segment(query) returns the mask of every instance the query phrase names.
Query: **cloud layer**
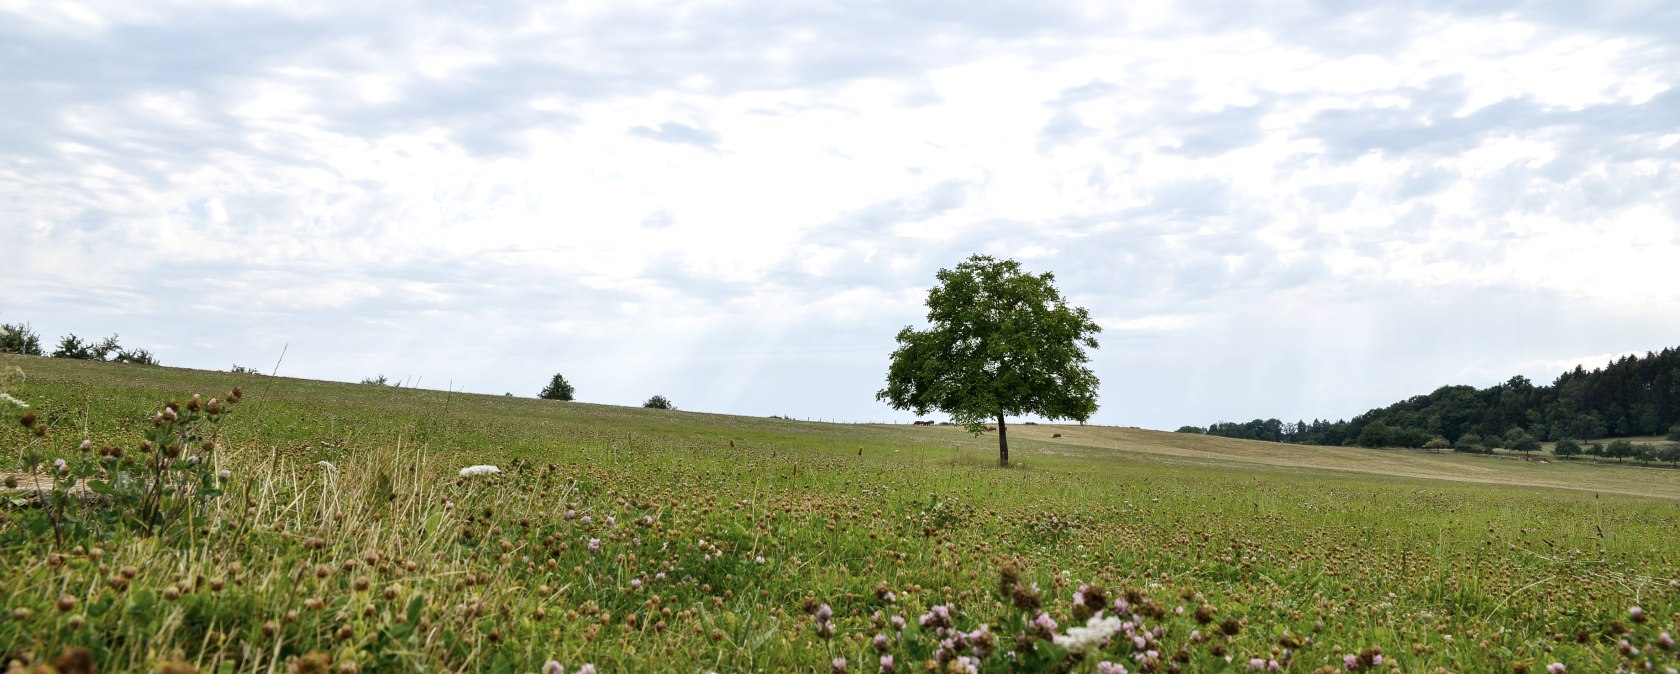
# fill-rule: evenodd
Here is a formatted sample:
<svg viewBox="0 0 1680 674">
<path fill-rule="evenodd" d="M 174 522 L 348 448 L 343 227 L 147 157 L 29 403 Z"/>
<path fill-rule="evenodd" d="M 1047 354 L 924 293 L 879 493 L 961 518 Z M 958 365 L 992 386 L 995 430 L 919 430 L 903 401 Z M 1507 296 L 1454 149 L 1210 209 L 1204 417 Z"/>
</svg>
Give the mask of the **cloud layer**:
<svg viewBox="0 0 1680 674">
<path fill-rule="evenodd" d="M 1103 322 L 1101 423 L 1162 427 L 1259 416 L 1344 416 L 1446 383 L 1488 384 L 1519 373 L 1549 382 L 1559 361 L 1674 345 L 1680 318 L 1680 98 L 1680 12 L 1667 3 L 1457 2 L 1196 4 L 894 3 L 842 7 L 819 3 L 499 3 L 485 8 L 449 3 L 1 3 L 0 228 L 0 321 L 30 320 L 44 335 L 119 333 L 171 364 L 211 368 L 268 363 L 288 343 L 286 373 L 349 381 L 381 372 L 479 392 L 532 394 L 559 370 L 586 400 L 632 404 L 659 392 L 688 409 L 848 420 L 908 419 L 874 402 L 897 328 L 920 321 L 933 272 L 982 251 L 1056 273 L 1062 290 Z"/>
</svg>

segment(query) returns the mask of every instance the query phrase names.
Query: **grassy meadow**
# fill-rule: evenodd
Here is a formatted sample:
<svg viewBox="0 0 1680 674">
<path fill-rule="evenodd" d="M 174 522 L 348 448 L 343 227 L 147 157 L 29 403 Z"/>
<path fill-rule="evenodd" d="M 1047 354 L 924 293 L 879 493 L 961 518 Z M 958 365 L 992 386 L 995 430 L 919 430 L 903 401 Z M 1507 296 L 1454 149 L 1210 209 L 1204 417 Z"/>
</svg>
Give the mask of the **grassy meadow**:
<svg viewBox="0 0 1680 674">
<path fill-rule="evenodd" d="M 1672 638 L 1680 626 L 1680 471 L 1383 450 L 1295 446 L 1131 429 L 1011 425 L 1012 469 L 997 469 L 995 439 L 954 428 L 810 423 L 137 366 L 0 356 L 6 393 L 30 405 L 34 426 L 20 424 L 22 409 L 0 400 L 0 466 L 18 486 L 0 509 L 0 658 L 43 671 L 304 672 L 656 672 L 1344 671 L 1411 672 L 1673 671 L 1680 663 Z M 163 463 L 203 479 L 175 484 L 155 518 L 131 517 L 132 503 L 62 485 L 60 507 L 40 507 L 27 487 L 60 474 L 144 491 L 145 481 L 122 481 L 164 450 L 140 448 L 167 401 L 219 397 L 242 389 L 189 467 L 191 448 Z M 502 473 L 461 478 L 459 469 L 493 463 Z"/>
</svg>

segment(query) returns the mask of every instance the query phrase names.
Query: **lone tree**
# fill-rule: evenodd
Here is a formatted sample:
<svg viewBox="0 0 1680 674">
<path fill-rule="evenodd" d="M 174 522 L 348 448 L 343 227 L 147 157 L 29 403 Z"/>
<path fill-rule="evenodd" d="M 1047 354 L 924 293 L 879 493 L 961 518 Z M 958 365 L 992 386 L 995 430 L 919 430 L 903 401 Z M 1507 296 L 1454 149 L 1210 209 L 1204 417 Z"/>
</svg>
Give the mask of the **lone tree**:
<svg viewBox="0 0 1680 674">
<path fill-rule="evenodd" d="M 541 399 L 568 401 L 573 401 L 575 389 L 561 374 L 555 373 L 548 385 L 537 395 Z"/>
<path fill-rule="evenodd" d="M 667 410 L 675 410 L 676 408 L 669 399 L 661 395 L 654 395 L 642 404 L 644 408 Z"/>
<path fill-rule="evenodd" d="M 1016 261 L 975 254 L 952 269 L 941 269 L 927 299 L 929 329 L 918 331 L 907 325 L 896 337 L 899 347 L 892 353 L 886 386 L 876 397 L 897 409 L 924 415 L 937 408 L 974 433 L 984 432 L 994 418 L 999 441 L 999 466 L 1008 466 L 1006 415 L 1036 414 L 1051 419 L 1087 420 L 1096 410 L 1097 377 L 1087 366 L 1087 350 L 1099 347 L 1095 336 L 1101 329 L 1083 308 L 1069 306 L 1053 285 L 1053 274 L 1026 274 Z"/>
</svg>

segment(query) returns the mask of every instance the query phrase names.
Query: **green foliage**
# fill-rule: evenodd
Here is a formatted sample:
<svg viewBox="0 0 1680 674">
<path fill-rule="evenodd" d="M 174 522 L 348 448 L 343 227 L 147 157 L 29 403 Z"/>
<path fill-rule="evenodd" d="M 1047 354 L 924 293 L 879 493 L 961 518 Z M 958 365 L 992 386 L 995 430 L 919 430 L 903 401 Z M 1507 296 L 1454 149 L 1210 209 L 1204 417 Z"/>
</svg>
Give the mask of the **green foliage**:
<svg viewBox="0 0 1680 674">
<path fill-rule="evenodd" d="M 1669 428 L 1666 437 L 1667 440 L 1676 441 L 1680 441 L 1680 423 L 1676 423 Z"/>
<path fill-rule="evenodd" d="M 130 350 L 120 350 L 114 358 L 112 358 L 112 362 L 155 366 L 159 364 L 156 358 L 149 350 L 141 348 Z"/>
<path fill-rule="evenodd" d="M 1630 457 L 1645 463 L 1650 463 L 1656 461 L 1659 455 L 1659 451 L 1655 445 L 1651 443 L 1641 443 L 1633 445 Z"/>
<path fill-rule="evenodd" d="M 38 356 L 43 354 L 38 334 L 25 323 L 16 324 L 0 324 L 0 353 L 10 353 L 24 355 Z"/>
<path fill-rule="evenodd" d="M 559 373 L 555 373 L 545 388 L 538 394 L 538 398 L 550 400 L 569 401 L 574 400 L 575 388 Z"/>
<path fill-rule="evenodd" d="M 1357 440 L 1359 446 L 1373 448 L 1390 446 L 1390 428 L 1380 420 L 1369 424 L 1362 430 Z"/>
<path fill-rule="evenodd" d="M 1469 453 L 1486 453 L 1490 451 L 1483 443 L 1482 439 L 1479 435 L 1472 433 L 1462 435 L 1454 445 L 1455 451 Z"/>
<path fill-rule="evenodd" d="M 643 403 L 642 408 L 666 410 L 673 410 L 677 409 L 671 401 L 662 395 L 653 395 L 648 400 Z"/>
<path fill-rule="evenodd" d="M 1424 448 L 1434 451 L 1444 450 L 1452 448 L 1452 444 L 1446 438 L 1439 436 L 1435 436 L 1424 444 Z"/>
<path fill-rule="evenodd" d="M 1521 375 L 1482 390 L 1469 386 L 1443 386 L 1426 395 L 1420 395 L 1360 414 L 1349 421 L 1297 422 L 1283 434 L 1286 442 L 1337 445 L 1354 438 L 1372 422 L 1381 421 L 1392 429 L 1413 429 L 1453 439 L 1467 433 L 1477 433 L 1488 447 L 1506 445 L 1503 435 L 1511 426 L 1522 426 L 1538 441 L 1570 437 L 1586 439 L 1610 436 L 1659 435 L 1680 422 L 1680 348 L 1667 348 L 1638 357 L 1628 355 L 1591 372 L 1579 366 L 1558 376 L 1551 385 L 1536 385 Z"/>
<path fill-rule="evenodd" d="M 1175 432 L 1179 433 L 1200 434 L 1205 434 L 1206 430 L 1198 426 L 1186 425 L 1178 428 Z"/>
<path fill-rule="evenodd" d="M 1567 458 L 1577 456 L 1583 453 L 1583 449 L 1581 445 L 1577 440 L 1570 438 L 1565 438 L 1557 441 L 1553 451 L 1556 456 Z"/>
<path fill-rule="evenodd" d="M 50 355 L 55 358 L 65 358 L 83 360 L 92 360 L 94 356 L 90 345 L 85 343 L 72 332 L 61 338 L 60 343 Z"/>
<path fill-rule="evenodd" d="M 1680 443 L 1670 443 L 1661 448 L 1658 455 L 1659 460 L 1673 464 L 1680 464 Z"/>
<path fill-rule="evenodd" d="M 1522 429 L 1518 427 L 1512 427 L 1505 436 L 1505 446 L 1509 449 L 1526 453 L 1540 450 L 1540 443 Z"/>
<path fill-rule="evenodd" d="M 1633 443 L 1626 439 L 1618 439 L 1609 443 L 1603 454 L 1609 458 L 1615 458 L 1619 462 L 1627 458 L 1631 458 L 1635 455 L 1635 451 Z"/>
<path fill-rule="evenodd" d="M 362 384 L 380 386 L 385 386 L 389 384 L 389 380 L 386 375 L 381 373 L 371 377 L 365 377 L 359 382 Z"/>
<path fill-rule="evenodd" d="M 1027 274 L 1016 261 L 974 255 L 952 269 L 941 269 L 927 299 L 929 329 L 918 331 L 908 325 L 895 336 L 899 346 L 892 354 L 885 388 L 876 397 L 894 408 L 925 415 L 937 408 L 978 434 L 994 419 L 998 425 L 1000 466 L 1009 464 L 1005 417 L 1026 414 L 1085 422 L 1096 409 L 1097 376 L 1085 365 L 1089 360 L 1086 350 L 1099 347 L 1095 336 L 1101 329 L 1083 308 L 1069 306 L 1053 284 L 1053 274 Z"/>
<path fill-rule="evenodd" d="M 100 361 L 147 365 L 159 365 L 156 357 L 146 349 L 127 350 L 120 345 L 118 336 L 114 334 L 97 342 L 84 342 L 72 333 L 64 336 L 51 356 L 57 358 Z"/>
</svg>

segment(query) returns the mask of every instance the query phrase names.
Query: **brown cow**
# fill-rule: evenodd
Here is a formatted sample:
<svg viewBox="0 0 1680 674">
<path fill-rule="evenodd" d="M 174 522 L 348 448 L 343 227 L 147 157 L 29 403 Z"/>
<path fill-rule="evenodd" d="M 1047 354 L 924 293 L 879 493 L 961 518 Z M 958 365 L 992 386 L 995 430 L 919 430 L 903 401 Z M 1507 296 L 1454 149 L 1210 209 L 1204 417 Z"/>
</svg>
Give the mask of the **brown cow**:
<svg viewBox="0 0 1680 674">
<path fill-rule="evenodd" d="M 998 429 L 998 427 L 994 425 L 989 425 L 985 428 L 987 432 L 996 432 Z"/>
<path fill-rule="evenodd" d="M 1062 434 L 1058 433 L 1054 433 L 1052 437 L 1054 438 L 1058 438 L 1062 437 Z"/>
</svg>

